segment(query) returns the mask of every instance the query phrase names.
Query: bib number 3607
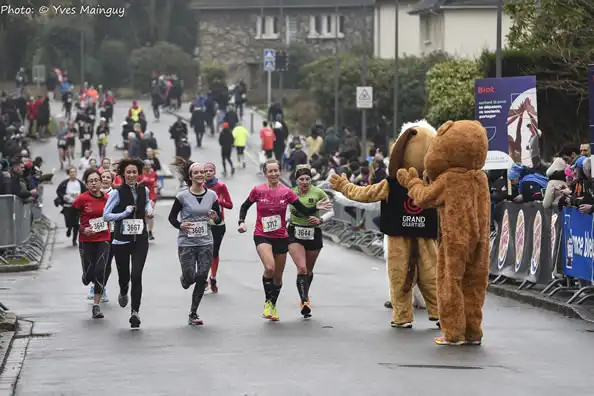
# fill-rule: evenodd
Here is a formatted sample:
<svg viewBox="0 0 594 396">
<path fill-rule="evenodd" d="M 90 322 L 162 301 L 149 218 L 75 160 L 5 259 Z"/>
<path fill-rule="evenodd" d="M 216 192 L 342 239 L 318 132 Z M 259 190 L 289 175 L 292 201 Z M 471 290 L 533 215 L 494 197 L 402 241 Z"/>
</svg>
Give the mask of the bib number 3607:
<svg viewBox="0 0 594 396">
<path fill-rule="evenodd" d="M 192 223 L 191 222 L 192 226 L 191 231 L 186 235 L 189 237 L 203 237 L 207 235 L 208 233 L 208 226 L 206 221 L 201 221 Z"/>
<path fill-rule="evenodd" d="M 106 221 L 105 222 L 103 218 L 97 218 L 89 220 L 89 225 L 94 233 L 97 233 L 108 230 L 108 225 Z"/>
<path fill-rule="evenodd" d="M 311 227 L 297 227 L 296 225 L 295 230 L 295 237 L 296 239 L 305 240 L 314 240 L 315 233 L 315 229 Z"/>
<path fill-rule="evenodd" d="M 281 227 L 281 219 L 280 215 L 275 215 L 273 216 L 263 217 L 261 221 L 262 221 L 262 228 L 265 233 L 273 232 L 279 230 Z"/>
<path fill-rule="evenodd" d="M 142 219 L 125 219 L 122 223 L 123 231 L 122 229 L 122 234 L 125 235 L 140 235 L 143 233 L 144 227 L 144 223 Z"/>
</svg>

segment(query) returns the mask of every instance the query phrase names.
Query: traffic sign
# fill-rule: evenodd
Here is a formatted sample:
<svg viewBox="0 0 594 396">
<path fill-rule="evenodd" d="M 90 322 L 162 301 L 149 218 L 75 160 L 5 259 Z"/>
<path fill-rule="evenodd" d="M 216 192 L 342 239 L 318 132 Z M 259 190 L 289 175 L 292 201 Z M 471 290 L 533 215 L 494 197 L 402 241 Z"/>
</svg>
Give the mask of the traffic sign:
<svg viewBox="0 0 594 396">
<path fill-rule="evenodd" d="M 356 107 L 360 109 L 369 109 L 373 108 L 373 87 L 369 86 L 358 86 L 356 89 Z"/>
<path fill-rule="evenodd" d="M 274 72 L 276 68 L 276 50 L 272 49 L 264 49 L 264 54 L 263 61 L 264 71 L 269 72 Z"/>
<path fill-rule="evenodd" d="M 45 66 L 43 65 L 34 65 L 33 68 L 32 73 L 33 81 L 37 83 L 44 83 L 45 81 L 46 75 Z"/>
</svg>

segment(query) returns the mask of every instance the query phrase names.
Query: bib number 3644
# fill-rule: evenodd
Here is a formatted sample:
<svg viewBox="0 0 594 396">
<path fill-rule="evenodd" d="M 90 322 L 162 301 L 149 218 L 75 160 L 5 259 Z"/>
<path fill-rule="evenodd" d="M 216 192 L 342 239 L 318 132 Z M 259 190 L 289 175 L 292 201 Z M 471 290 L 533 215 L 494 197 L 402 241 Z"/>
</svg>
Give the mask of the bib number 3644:
<svg viewBox="0 0 594 396">
<path fill-rule="evenodd" d="M 275 215 L 273 216 L 263 217 L 261 221 L 262 221 L 262 228 L 265 233 L 273 232 L 279 230 L 281 227 L 281 219 L 280 215 Z"/>
<path fill-rule="evenodd" d="M 140 235 L 143 233 L 144 227 L 144 223 L 142 219 L 125 219 L 122 223 L 123 231 L 122 229 L 122 234 L 125 235 Z"/>
<path fill-rule="evenodd" d="M 295 236 L 297 239 L 304 240 L 314 240 L 315 233 L 315 229 L 310 227 L 295 227 Z"/>
</svg>

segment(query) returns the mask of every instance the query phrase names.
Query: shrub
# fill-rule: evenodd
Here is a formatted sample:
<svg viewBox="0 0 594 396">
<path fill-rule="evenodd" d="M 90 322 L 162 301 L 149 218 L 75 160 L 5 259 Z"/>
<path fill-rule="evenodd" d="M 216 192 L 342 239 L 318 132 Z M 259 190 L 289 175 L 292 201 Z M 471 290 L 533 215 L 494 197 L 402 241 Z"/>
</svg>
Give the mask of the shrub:
<svg viewBox="0 0 594 396">
<path fill-rule="evenodd" d="M 449 120 L 474 119 L 474 84 L 475 80 L 482 77 L 478 62 L 474 60 L 456 60 L 450 59 L 437 64 L 431 68 L 427 74 L 426 86 L 427 96 L 427 120 L 437 127 Z"/>
<path fill-rule="evenodd" d="M 216 86 L 225 85 L 227 84 L 227 70 L 225 66 L 218 63 L 214 61 L 205 63 L 200 66 L 200 75 L 202 80 L 202 84 L 204 87 L 211 88 Z"/>
</svg>

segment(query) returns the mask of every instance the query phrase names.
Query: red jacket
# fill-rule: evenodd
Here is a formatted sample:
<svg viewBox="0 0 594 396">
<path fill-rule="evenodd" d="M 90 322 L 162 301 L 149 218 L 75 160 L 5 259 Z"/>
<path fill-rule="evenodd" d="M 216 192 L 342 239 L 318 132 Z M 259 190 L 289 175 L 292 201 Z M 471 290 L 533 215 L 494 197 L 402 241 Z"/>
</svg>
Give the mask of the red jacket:
<svg viewBox="0 0 594 396">
<path fill-rule="evenodd" d="M 221 220 L 224 220 L 224 209 L 229 209 L 229 210 L 233 208 L 233 204 L 228 190 L 226 185 L 220 180 L 216 179 L 216 182 L 212 185 L 206 184 L 206 188 L 211 190 L 217 193 L 219 203 L 221 211 Z"/>
<path fill-rule="evenodd" d="M 37 119 L 38 109 L 35 102 L 36 101 L 31 100 L 27 102 L 26 107 L 27 115 L 27 119 L 31 121 Z"/>
</svg>

